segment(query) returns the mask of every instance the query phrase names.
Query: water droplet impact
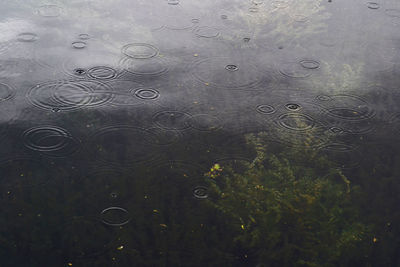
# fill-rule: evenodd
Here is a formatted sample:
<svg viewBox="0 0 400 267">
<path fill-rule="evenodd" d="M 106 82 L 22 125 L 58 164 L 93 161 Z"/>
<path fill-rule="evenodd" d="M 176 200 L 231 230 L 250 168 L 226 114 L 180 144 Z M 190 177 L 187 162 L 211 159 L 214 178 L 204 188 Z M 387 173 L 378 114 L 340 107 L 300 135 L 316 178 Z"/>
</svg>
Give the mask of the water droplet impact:
<svg viewBox="0 0 400 267">
<path fill-rule="evenodd" d="M 263 0 L 252 0 L 252 3 L 256 5 L 260 5 L 264 3 Z"/>
<path fill-rule="evenodd" d="M 153 115 L 153 121 L 158 127 L 169 130 L 184 130 L 189 128 L 190 126 L 189 120 L 191 117 L 191 115 L 187 113 L 178 111 L 161 111 Z"/>
<path fill-rule="evenodd" d="M 226 15 L 221 15 L 221 17 L 220 15 L 221 19 L 225 20 L 229 17 Z"/>
<path fill-rule="evenodd" d="M 338 127 L 330 127 L 329 130 L 333 133 L 337 134 L 338 133 L 343 133 L 344 131 L 342 128 Z"/>
<path fill-rule="evenodd" d="M 271 114 L 275 113 L 276 109 L 273 106 L 269 105 L 258 105 L 256 109 L 256 111 L 262 114 Z"/>
<path fill-rule="evenodd" d="M 305 131 L 310 129 L 314 127 L 315 123 L 314 119 L 307 115 L 303 114 L 294 113 L 290 113 L 288 114 L 284 114 L 279 117 L 278 122 L 279 125 L 287 129 L 297 131 Z"/>
<path fill-rule="evenodd" d="M 195 79 L 204 84 L 221 88 L 225 88 L 233 90 L 238 90 L 243 89 L 250 90 L 257 87 L 260 82 L 264 79 L 265 75 L 260 73 L 257 67 L 248 62 L 246 59 L 235 58 L 235 65 L 232 64 L 232 58 L 225 58 L 213 57 L 194 62 L 191 71 Z"/>
<path fill-rule="evenodd" d="M 330 96 L 326 95 L 319 95 L 315 98 L 319 101 L 331 101 L 332 99 Z"/>
<path fill-rule="evenodd" d="M 400 18 L 400 9 L 386 9 L 385 12 L 386 15 L 392 17 Z"/>
<path fill-rule="evenodd" d="M 87 42 L 79 41 L 74 41 L 76 42 L 72 42 L 72 47 L 76 49 L 81 49 L 85 48 L 87 44 L 85 43 Z"/>
<path fill-rule="evenodd" d="M 311 74 L 310 69 L 311 71 L 311 69 L 303 67 L 303 66 L 296 62 L 286 62 L 288 63 L 283 63 L 279 69 L 279 72 L 283 75 L 290 78 L 306 78 L 310 76 Z"/>
<path fill-rule="evenodd" d="M 103 128 L 90 137 L 87 148 L 92 157 L 105 162 L 121 165 L 130 165 L 135 163 L 152 161 L 156 159 L 158 155 L 156 149 L 156 136 L 151 132 L 144 129 L 127 125 L 117 125 Z"/>
<path fill-rule="evenodd" d="M 56 17 L 60 16 L 62 12 L 62 8 L 58 6 L 54 5 L 43 5 L 38 8 L 38 13 L 40 16 L 47 17 Z"/>
<path fill-rule="evenodd" d="M 22 33 L 18 34 L 17 39 L 18 41 L 23 42 L 36 42 L 34 41 L 38 40 L 38 36 L 34 33 L 26 32 L 27 33 Z"/>
<path fill-rule="evenodd" d="M 270 4 L 275 8 L 280 9 L 287 8 L 289 5 L 290 4 L 286 1 L 274 1 Z"/>
<path fill-rule="evenodd" d="M 299 62 L 301 66 L 307 69 L 315 69 L 319 68 L 320 64 L 318 61 L 310 59 L 304 59 Z"/>
<path fill-rule="evenodd" d="M 156 56 L 159 54 L 159 50 L 154 46 L 149 44 L 143 43 L 133 43 L 125 45 L 122 49 L 122 52 L 125 56 L 136 59 L 148 59 Z"/>
<path fill-rule="evenodd" d="M 363 99 L 357 96 L 353 95 L 347 95 L 343 94 L 341 95 L 335 95 L 329 96 L 331 100 L 322 102 L 321 105 L 323 108 L 322 112 L 329 116 L 344 120 L 351 121 L 360 121 L 370 119 L 375 116 L 375 111 L 369 107 L 369 104 Z"/>
<path fill-rule="evenodd" d="M 379 9 L 380 6 L 379 3 L 373 2 L 367 2 L 367 7 L 370 9 Z"/>
<path fill-rule="evenodd" d="M 134 92 L 135 96 L 141 99 L 148 100 L 152 100 L 157 99 L 160 95 L 158 91 L 154 89 L 148 88 L 144 88 L 146 89 L 138 89 Z"/>
<path fill-rule="evenodd" d="M 250 7 L 249 10 L 249 12 L 253 13 L 257 13 L 259 10 L 259 8 L 257 7 Z"/>
<path fill-rule="evenodd" d="M 130 73 L 135 75 L 154 76 L 162 75 L 168 72 L 169 68 L 168 61 L 162 58 L 157 57 L 149 58 L 145 60 L 132 58 L 128 57 L 123 57 L 119 63 L 122 69 Z"/>
<path fill-rule="evenodd" d="M 197 28 L 193 31 L 196 36 L 206 38 L 214 38 L 218 36 L 220 34 L 218 29 L 206 26 L 202 26 Z"/>
<path fill-rule="evenodd" d="M 168 4 L 171 5 L 178 5 L 180 1 L 178 0 L 167 0 Z"/>
<path fill-rule="evenodd" d="M 28 129 L 23 134 L 24 145 L 28 148 L 42 153 L 49 156 L 60 157 L 64 157 L 73 153 L 77 151 L 79 147 L 80 142 L 76 139 L 72 137 L 70 133 L 66 130 L 62 128 L 54 126 L 41 126 Z"/>
<path fill-rule="evenodd" d="M 82 40 L 86 40 L 90 39 L 90 35 L 85 33 L 81 33 L 83 34 L 79 34 L 78 37 L 78 38 Z"/>
<path fill-rule="evenodd" d="M 204 199 L 208 198 L 208 191 L 207 187 L 202 186 L 198 186 L 193 189 L 193 196 L 198 199 Z"/>
<path fill-rule="evenodd" d="M 221 128 L 222 126 L 222 121 L 217 117 L 207 114 L 195 114 L 197 115 L 193 115 L 190 119 L 189 122 L 192 128 L 193 128 L 200 131 L 215 131 Z"/>
<path fill-rule="evenodd" d="M 129 213 L 126 209 L 119 207 L 110 207 L 103 210 L 100 215 L 103 223 L 110 226 L 121 226 L 125 225 L 129 223 L 131 219 Z"/>
<path fill-rule="evenodd" d="M 9 85 L 4 83 L 0 83 L 0 102 L 1 102 L 12 99 L 15 95 L 15 90 Z"/>
<path fill-rule="evenodd" d="M 86 70 L 82 68 L 77 68 L 73 70 L 73 72 L 75 75 L 82 76 L 86 74 Z"/>
<path fill-rule="evenodd" d="M 246 37 L 244 39 L 243 37 L 243 42 L 248 43 L 250 40 L 250 38 Z"/>
<path fill-rule="evenodd" d="M 55 112 L 59 112 L 62 110 L 59 108 L 55 107 L 51 109 L 51 111 L 57 113 Z"/>
<path fill-rule="evenodd" d="M 285 105 L 286 109 L 293 111 L 297 111 L 300 110 L 301 106 L 300 108 L 300 105 L 292 103 L 289 103 Z"/>
<path fill-rule="evenodd" d="M 93 107 L 102 105 L 112 100 L 114 96 L 112 88 L 106 84 L 98 82 L 95 80 L 82 80 L 78 81 L 74 80 L 72 81 L 53 81 L 36 85 L 29 90 L 26 95 L 29 101 L 35 106 L 42 109 L 54 111 L 70 111 L 85 107 Z"/>
<path fill-rule="evenodd" d="M 231 64 L 228 65 L 224 68 L 229 71 L 237 71 L 238 69 L 239 68 L 235 65 Z"/>
<path fill-rule="evenodd" d="M 303 23 L 308 21 L 308 17 L 304 15 L 300 14 L 296 14 L 291 16 L 294 21 L 296 22 Z"/>
<path fill-rule="evenodd" d="M 91 78 L 95 79 L 106 80 L 114 78 L 117 76 L 117 71 L 114 69 L 110 67 L 104 66 L 98 66 L 90 68 L 87 72 L 87 75 Z"/>
</svg>

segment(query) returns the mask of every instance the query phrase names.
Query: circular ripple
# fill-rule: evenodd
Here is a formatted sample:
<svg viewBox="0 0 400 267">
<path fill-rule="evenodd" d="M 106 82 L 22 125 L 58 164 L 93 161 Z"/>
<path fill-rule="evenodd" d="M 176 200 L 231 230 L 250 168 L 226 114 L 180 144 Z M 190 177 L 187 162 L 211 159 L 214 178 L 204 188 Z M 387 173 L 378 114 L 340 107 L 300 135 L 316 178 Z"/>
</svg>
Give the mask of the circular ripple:
<svg viewBox="0 0 400 267">
<path fill-rule="evenodd" d="M 131 58 L 140 59 L 148 59 L 156 56 L 159 54 L 159 50 L 154 46 L 149 44 L 143 43 L 132 43 L 125 45 L 122 49 L 122 53 L 126 56 Z"/>
<path fill-rule="evenodd" d="M 307 16 L 299 14 L 296 14 L 291 16 L 294 21 L 296 22 L 303 23 L 308 21 L 310 19 Z"/>
<path fill-rule="evenodd" d="M 74 110 L 85 107 L 93 107 L 102 105 L 109 102 L 113 99 L 113 95 L 112 88 L 105 84 L 95 81 L 50 81 L 52 82 L 43 83 L 35 86 L 30 89 L 26 95 L 31 104 L 39 108 L 52 111 L 56 110 L 61 111 L 67 111 Z"/>
<path fill-rule="evenodd" d="M 379 9 L 380 7 L 379 3 L 373 2 L 367 2 L 366 4 L 369 9 Z"/>
<path fill-rule="evenodd" d="M 75 42 L 71 42 L 73 43 L 71 44 L 73 48 L 78 49 L 82 49 L 86 47 L 87 45 L 87 43 L 82 41 L 73 41 Z"/>
<path fill-rule="evenodd" d="M 363 99 L 357 96 L 352 95 L 348 95 L 342 94 L 344 95 L 332 95 L 328 101 L 320 101 L 320 103 L 323 108 L 323 113 L 333 117 L 345 120 L 352 121 L 357 121 L 361 120 L 370 119 L 375 116 L 375 111 L 370 108 L 368 103 Z"/>
<path fill-rule="evenodd" d="M 204 199 L 208 198 L 208 188 L 204 186 L 198 186 L 193 189 L 193 196 L 198 199 Z"/>
<path fill-rule="evenodd" d="M 10 86 L 4 83 L 0 83 L 0 102 L 12 99 L 15 95 L 15 90 Z"/>
<path fill-rule="evenodd" d="M 166 146 L 178 143 L 179 140 L 181 139 L 182 135 L 178 130 L 171 130 L 161 129 L 157 127 L 152 127 L 154 128 L 150 128 L 146 129 L 146 132 L 150 132 L 149 133 L 152 138 L 148 141 L 152 144 L 160 146 Z"/>
<path fill-rule="evenodd" d="M 64 255 L 68 257 L 68 259 L 83 258 L 94 257 L 104 253 L 111 248 L 111 244 L 116 240 L 116 233 L 107 225 L 96 220 L 91 220 L 81 217 L 74 217 L 73 219 L 62 225 L 56 232 L 57 242 L 57 250 L 62 250 Z"/>
<path fill-rule="evenodd" d="M 250 7 L 249 10 L 249 12 L 253 13 L 257 13 L 259 10 L 259 8 L 257 7 Z"/>
<path fill-rule="evenodd" d="M 356 167 L 359 165 L 361 158 L 359 151 L 352 146 L 344 143 L 330 143 L 320 147 L 318 152 L 323 156 L 325 156 L 338 167 L 343 169 Z"/>
<path fill-rule="evenodd" d="M 58 6 L 54 5 L 43 5 L 38 8 L 38 13 L 40 16 L 47 17 L 56 17 L 60 16 L 62 12 L 62 8 Z"/>
<path fill-rule="evenodd" d="M 277 121 L 279 125 L 287 129 L 295 131 L 305 131 L 309 130 L 313 128 L 315 124 L 315 120 L 309 116 L 304 114 L 294 113 L 286 113 L 288 114 L 283 114 L 279 116 L 278 121 Z"/>
<path fill-rule="evenodd" d="M 95 79 L 104 80 L 115 78 L 117 75 L 117 71 L 114 69 L 110 67 L 104 66 L 98 66 L 90 68 L 87 72 L 87 75 L 91 78 Z"/>
<path fill-rule="evenodd" d="M 141 89 L 136 89 L 134 92 L 135 96 L 141 99 L 146 100 L 152 100 L 157 99 L 160 95 L 158 91 L 154 89 L 148 88 L 139 88 Z"/>
<path fill-rule="evenodd" d="M 199 81 L 204 84 L 229 89 L 251 89 L 259 84 L 262 80 L 262 75 L 254 65 L 250 64 L 246 61 L 238 60 L 237 64 L 233 65 L 231 64 L 232 58 L 208 58 L 194 63 L 192 67 L 192 76 Z M 227 70 L 227 66 L 229 66 L 229 70 Z"/>
<path fill-rule="evenodd" d="M 191 115 L 187 113 L 179 111 L 172 111 L 166 110 L 168 111 L 161 111 L 154 114 L 152 118 L 155 125 L 161 128 L 169 130 L 183 130 L 187 129 L 192 126 L 190 124 Z"/>
<path fill-rule="evenodd" d="M 283 75 L 290 78 L 306 78 L 310 76 L 311 74 L 311 69 L 305 68 L 299 63 L 297 62 L 286 62 L 281 65 L 279 69 L 279 72 Z"/>
<path fill-rule="evenodd" d="M 400 18 L 400 9 L 386 9 L 385 12 L 386 15 L 392 17 Z"/>
<path fill-rule="evenodd" d="M 85 33 L 81 33 L 83 34 L 79 34 L 78 37 L 78 38 L 82 40 L 86 40 L 90 39 L 90 35 Z"/>
<path fill-rule="evenodd" d="M 218 118 L 214 116 L 206 114 L 198 114 L 191 117 L 190 116 L 189 122 L 190 126 L 195 129 L 201 131 L 215 131 L 221 128 L 222 128 L 222 121 Z"/>
<path fill-rule="evenodd" d="M 267 115 L 275 113 L 276 109 L 271 105 L 263 104 L 262 105 L 258 105 L 256 108 L 256 111 L 262 114 L 269 114 Z"/>
<path fill-rule="evenodd" d="M 270 3 L 272 4 L 271 5 L 275 8 L 280 9 L 287 8 L 289 5 L 290 4 L 286 1 L 274 1 Z"/>
<path fill-rule="evenodd" d="M 218 36 L 219 36 L 220 33 L 218 29 L 211 27 L 206 26 L 202 26 L 197 28 L 193 31 L 195 35 L 199 37 L 210 38 L 214 38 Z"/>
<path fill-rule="evenodd" d="M 18 41 L 23 42 L 36 42 L 34 41 L 38 40 L 38 36 L 34 33 L 26 32 L 24 33 L 22 33 L 18 34 L 17 39 Z"/>
<path fill-rule="evenodd" d="M 62 128 L 54 126 L 41 126 L 39 127 L 34 127 L 26 130 L 23 134 L 24 145 L 32 150 L 41 152 L 47 155 L 61 157 L 69 155 L 77 151 L 79 147 L 79 141 L 71 136 L 69 132 Z"/>
<path fill-rule="evenodd" d="M 318 69 L 320 67 L 320 63 L 318 61 L 310 59 L 302 59 L 304 60 L 300 60 L 299 62 L 302 67 L 308 69 Z"/>
<path fill-rule="evenodd" d="M 169 69 L 166 61 L 158 57 L 155 57 L 144 60 L 142 59 L 136 59 L 127 57 L 123 57 L 120 61 L 120 65 L 122 69 L 130 73 L 135 75 L 152 76 L 156 76 L 161 75 L 167 72 L 168 72 Z"/>
<path fill-rule="evenodd" d="M 83 68 L 77 68 L 73 70 L 72 73 L 73 74 L 77 76 L 85 76 L 87 71 L 87 70 Z"/>
<path fill-rule="evenodd" d="M 178 0 L 167 0 L 167 3 L 170 5 L 178 5 L 180 1 Z"/>
<path fill-rule="evenodd" d="M 236 65 L 230 64 L 226 66 L 225 69 L 229 71 L 237 71 L 239 69 Z"/>
<path fill-rule="evenodd" d="M 331 101 L 332 99 L 330 96 L 326 95 L 318 95 L 316 98 L 316 100 L 321 101 Z"/>
<path fill-rule="evenodd" d="M 297 111 L 301 109 L 301 106 L 297 104 L 293 103 L 289 103 L 285 105 L 285 108 L 288 110 L 293 111 Z"/>
<path fill-rule="evenodd" d="M 100 213 L 101 219 L 101 221 L 105 224 L 111 226 L 122 226 L 127 224 L 130 222 L 131 218 L 128 211 L 126 209 L 119 207 L 110 207 L 105 209 Z"/>
<path fill-rule="evenodd" d="M 134 92 L 145 87 L 140 83 L 130 80 L 113 79 L 107 82 L 108 85 L 113 88 L 114 96 L 110 103 L 111 105 L 120 106 L 137 106 L 142 105 L 146 102 L 142 99 L 137 97 Z"/>
<path fill-rule="evenodd" d="M 2 178 L 0 182 L 2 189 L 5 189 L 21 187 L 29 187 L 40 186 L 46 184 L 49 180 L 54 179 L 56 175 L 58 175 L 59 170 L 54 167 L 51 163 L 47 162 L 40 161 L 28 158 L 19 158 L 15 159 L 12 159 L 0 162 L 0 171 Z"/>
<path fill-rule="evenodd" d="M 120 126 L 115 126 L 103 128 L 89 138 L 88 149 L 96 157 L 104 161 L 122 165 L 130 164 L 134 163 L 152 161 L 157 155 L 156 147 L 157 139 L 152 132 L 148 131 L 145 129 L 129 126 L 122 125 Z"/>
</svg>

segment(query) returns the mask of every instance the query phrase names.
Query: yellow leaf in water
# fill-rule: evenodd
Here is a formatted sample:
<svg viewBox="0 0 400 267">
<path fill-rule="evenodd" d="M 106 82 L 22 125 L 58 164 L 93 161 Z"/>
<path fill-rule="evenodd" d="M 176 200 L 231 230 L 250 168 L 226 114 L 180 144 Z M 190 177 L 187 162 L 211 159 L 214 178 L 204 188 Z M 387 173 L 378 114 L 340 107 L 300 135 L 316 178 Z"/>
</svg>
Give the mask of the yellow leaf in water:
<svg viewBox="0 0 400 267">
<path fill-rule="evenodd" d="M 68 266 L 72 266 L 72 263 L 68 263 Z"/>
<path fill-rule="evenodd" d="M 373 240 L 374 244 L 375 243 L 378 241 L 376 237 L 374 237 Z"/>
<path fill-rule="evenodd" d="M 122 245 L 118 247 L 117 246 L 117 250 L 121 250 L 125 247 Z"/>
<path fill-rule="evenodd" d="M 161 227 L 166 228 L 167 228 L 167 225 L 165 224 L 160 224 Z"/>
<path fill-rule="evenodd" d="M 244 231 L 245 229 L 245 227 L 242 223 L 241 227 Z"/>
</svg>

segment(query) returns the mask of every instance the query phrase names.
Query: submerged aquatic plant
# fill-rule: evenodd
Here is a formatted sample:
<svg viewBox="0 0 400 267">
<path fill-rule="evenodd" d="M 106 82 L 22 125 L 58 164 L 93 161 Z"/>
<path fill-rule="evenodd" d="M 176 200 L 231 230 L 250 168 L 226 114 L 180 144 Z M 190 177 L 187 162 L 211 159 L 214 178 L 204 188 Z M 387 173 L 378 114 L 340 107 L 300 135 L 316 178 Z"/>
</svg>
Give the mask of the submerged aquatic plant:
<svg viewBox="0 0 400 267">
<path fill-rule="evenodd" d="M 250 263 L 262 263 L 266 266 L 347 266 L 353 261 L 360 260 L 367 248 L 369 227 L 360 221 L 356 206 L 352 204 L 352 197 L 358 190 L 355 185 L 350 191 L 350 180 L 339 170 L 333 167 L 327 158 L 320 157 L 311 149 L 292 148 L 274 151 L 274 145 L 267 145 L 262 135 L 251 135 L 247 138 L 250 145 L 256 146 L 257 155 L 253 161 L 245 166 L 245 170 L 239 173 L 230 166 L 221 165 L 222 171 L 218 172 L 217 177 L 212 170 L 205 175 L 208 179 L 210 196 L 209 203 L 231 222 L 228 226 L 239 257 Z"/>
</svg>

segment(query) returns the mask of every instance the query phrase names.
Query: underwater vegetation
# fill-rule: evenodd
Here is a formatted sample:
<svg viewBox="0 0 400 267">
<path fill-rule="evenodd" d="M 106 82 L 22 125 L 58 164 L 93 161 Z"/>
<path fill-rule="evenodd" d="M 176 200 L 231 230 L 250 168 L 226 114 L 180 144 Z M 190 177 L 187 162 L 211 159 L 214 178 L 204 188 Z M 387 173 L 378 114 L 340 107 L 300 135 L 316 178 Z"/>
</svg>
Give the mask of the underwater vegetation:
<svg viewBox="0 0 400 267">
<path fill-rule="evenodd" d="M 210 188 L 210 195 L 209 204 L 218 210 L 231 223 L 227 223 L 234 246 L 240 250 L 243 262 L 249 261 L 253 264 L 259 266 L 351 266 L 357 262 L 362 261 L 363 255 L 368 251 L 371 227 L 362 221 L 357 207 L 353 202 L 354 195 L 359 194 L 359 188 L 352 185 L 347 177 L 339 170 L 335 168 L 327 158 L 320 157 L 311 150 L 297 148 L 273 152 L 273 145 L 269 145 L 263 140 L 262 135 L 249 135 L 248 139 L 249 143 L 256 147 L 257 155 L 254 161 L 250 163 L 239 173 L 229 166 L 220 166 L 206 174 Z"/>
</svg>

